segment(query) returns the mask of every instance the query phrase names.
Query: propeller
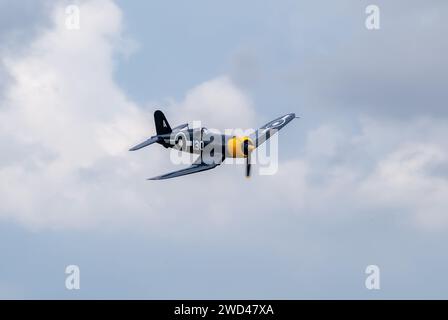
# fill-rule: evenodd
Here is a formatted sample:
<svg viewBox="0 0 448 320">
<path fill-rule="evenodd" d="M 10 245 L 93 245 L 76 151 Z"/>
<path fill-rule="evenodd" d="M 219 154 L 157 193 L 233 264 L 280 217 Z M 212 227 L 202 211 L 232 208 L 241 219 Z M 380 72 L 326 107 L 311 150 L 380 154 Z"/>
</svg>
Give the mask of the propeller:
<svg viewBox="0 0 448 320">
<path fill-rule="evenodd" d="M 246 158 L 246 178 L 250 178 L 251 174 L 251 169 L 250 156 L 249 154 Z"/>
<path fill-rule="evenodd" d="M 245 139 L 243 143 L 243 151 L 246 158 L 246 163 L 245 172 L 246 178 L 250 178 L 251 174 L 251 162 L 250 155 L 251 153 L 255 148 L 251 140 L 247 139 Z"/>
</svg>

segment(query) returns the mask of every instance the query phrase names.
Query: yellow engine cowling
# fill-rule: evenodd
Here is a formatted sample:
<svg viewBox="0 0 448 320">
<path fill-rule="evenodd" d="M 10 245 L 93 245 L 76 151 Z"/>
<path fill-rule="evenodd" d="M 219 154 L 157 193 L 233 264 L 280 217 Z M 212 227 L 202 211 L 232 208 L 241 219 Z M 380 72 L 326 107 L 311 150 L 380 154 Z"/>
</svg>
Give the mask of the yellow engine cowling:
<svg viewBox="0 0 448 320">
<path fill-rule="evenodd" d="M 247 153 L 245 153 L 244 146 L 246 140 L 248 144 L 248 151 L 249 153 L 253 151 L 255 149 L 253 141 L 248 137 L 246 136 L 242 136 L 244 137 L 234 137 L 228 140 L 227 147 L 230 157 L 237 158 L 245 158 L 247 157 Z"/>
</svg>

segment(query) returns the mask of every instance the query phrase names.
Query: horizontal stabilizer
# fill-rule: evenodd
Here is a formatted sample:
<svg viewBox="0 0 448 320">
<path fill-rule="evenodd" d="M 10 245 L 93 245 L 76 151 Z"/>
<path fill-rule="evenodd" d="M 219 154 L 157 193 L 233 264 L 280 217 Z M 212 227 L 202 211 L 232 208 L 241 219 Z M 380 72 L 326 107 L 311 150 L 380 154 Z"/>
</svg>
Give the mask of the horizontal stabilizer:
<svg viewBox="0 0 448 320">
<path fill-rule="evenodd" d="M 128 151 L 135 151 L 143 148 L 159 141 L 159 137 L 158 136 L 154 136 L 149 139 L 135 146 Z"/>
<path fill-rule="evenodd" d="M 188 127 L 188 123 L 187 123 L 180 125 L 175 127 L 175 128 L 172 129 L 172 131 L 179 131 L 187 127 Z"/>
</svg>

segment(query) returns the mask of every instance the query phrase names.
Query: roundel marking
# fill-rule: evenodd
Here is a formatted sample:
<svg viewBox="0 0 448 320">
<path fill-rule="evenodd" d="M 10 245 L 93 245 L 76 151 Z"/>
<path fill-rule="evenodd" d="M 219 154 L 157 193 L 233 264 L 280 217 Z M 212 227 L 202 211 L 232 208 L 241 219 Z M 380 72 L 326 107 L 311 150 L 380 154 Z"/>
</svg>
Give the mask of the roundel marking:
<svg viewBox="0 0 448 320">
<path fill-rule="evenodd" d="M 180 132 L 176 134 L 174 140 L 174 144 L 180 148 L 181 150 L 184 146 L 184 141 L 186 142 L 187 139 L 185 134 L 184 132 Z M 180 139 L 177 138 L 181 137 L 180 138 Z"/>
<path fill-rule="evenodd" d="M 280 119 L 279 119 L 267 124 L 265 127 L 265 129 L 269 129 L 278 127 L 284 124 L 286 120 L 285 121 L 285 117 Z"/>
</svg>

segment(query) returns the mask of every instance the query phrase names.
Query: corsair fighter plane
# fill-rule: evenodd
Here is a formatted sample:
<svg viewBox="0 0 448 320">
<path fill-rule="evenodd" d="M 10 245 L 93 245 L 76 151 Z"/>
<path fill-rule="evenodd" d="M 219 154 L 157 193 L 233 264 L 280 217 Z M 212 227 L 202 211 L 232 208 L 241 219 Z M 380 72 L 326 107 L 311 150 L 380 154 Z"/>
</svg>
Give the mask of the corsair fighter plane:
<svg viewBox="0 0 448 320">
<path fill-rule="evenodd" d="M 271 121 L 263 126 L 252 134 L 245 136 L 238 136 L 219 134 L 213 131 L 203 127 L 197 128 L 189 128 L 188 124 L 182 124 L 172 129 L 163 113 L 158 109 L 154 114 L 156 130 L 156 135 L 130 149 L 130 151 L 136 151 L 152 144 L 157 143 L 167 148 L 172 148 L 181 151 L 196 154 L 200 157 L 189 167 L 149 179 L 150 180 L 159 180 L 172 178 L 204 171 L 212 169 L 218 166 L 227 158 L 245 158 L 246 168 L 246 177 L 250 177 L 251 167 L 250 155 L 255 149 L 266 141 L 274 134 L 285 126 L 296 117 L 294 113 L 287 114 Z"/>
</svg>

